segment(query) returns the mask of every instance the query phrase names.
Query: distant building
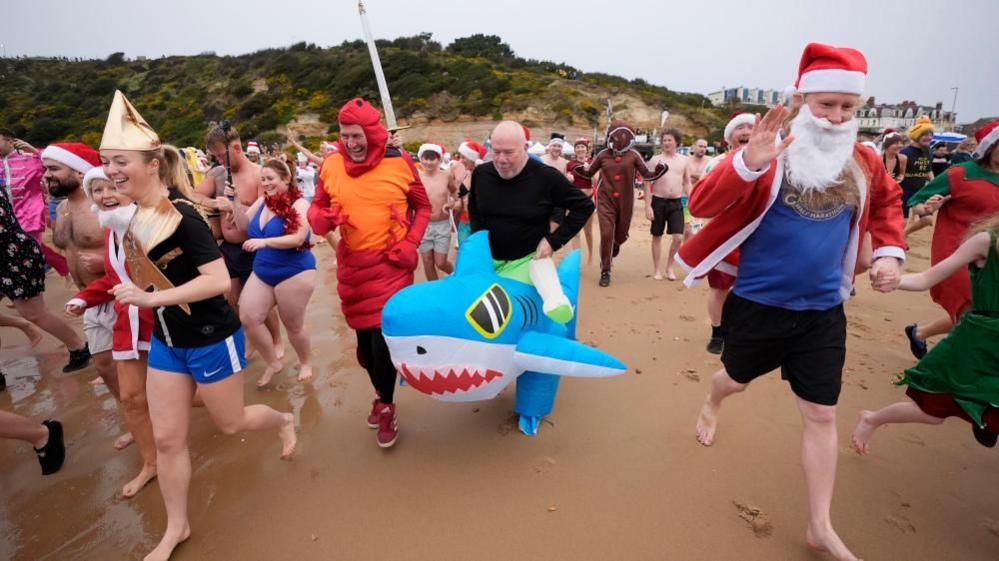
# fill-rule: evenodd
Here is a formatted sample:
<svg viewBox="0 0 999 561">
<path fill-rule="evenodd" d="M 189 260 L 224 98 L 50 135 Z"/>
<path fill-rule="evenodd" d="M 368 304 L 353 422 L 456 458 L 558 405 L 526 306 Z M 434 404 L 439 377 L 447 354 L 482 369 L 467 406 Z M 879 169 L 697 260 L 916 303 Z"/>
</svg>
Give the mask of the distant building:
<svg viewBox="0 0 999 561">
<path fill-rule="evenodd" d="M 868 98 L 864 106 L 858 110 L 856 117 L 859 121 L 860 133 L 878 134 L 886 128 L 891 128 L 897 131 L 903 132 L 913 125 L 920 116 L 927 115 L 938 132 L 955 131 L 955 113 L 943 110 L 943 102 L 938 102 L 933 106 L 922 106 L 913 101 L 906 101 L 896 104 L 877 104 L 873 96 Z"/>
<path fill-rule="evenodd" d="M 959 125 L 956 128 L 955 132 L 961 133 L 972 137 L 978 129 L 998 119 L 999 117 L 986 117 L 970 123 Z"/>
<path fill-rule="evenodd" d="M 752 105 L 760 105 L 768 107 L 772 107 L 778 103 L 782 94 L 782 90 L 751 88 L 741 87 L 731 88 L 724 88 L 718 91 L 709 93 L 707 96 L 713 105 L 720 106 L 736 103 Z"/>
</svg>

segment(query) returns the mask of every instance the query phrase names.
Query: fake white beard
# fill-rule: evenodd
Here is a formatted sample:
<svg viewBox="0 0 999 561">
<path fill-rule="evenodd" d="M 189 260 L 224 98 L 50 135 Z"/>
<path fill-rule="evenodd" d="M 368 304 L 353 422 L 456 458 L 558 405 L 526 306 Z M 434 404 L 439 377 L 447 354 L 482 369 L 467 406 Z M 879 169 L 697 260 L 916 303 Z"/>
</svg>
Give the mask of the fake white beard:
<svg viewBox="0 0 999 561">
<path fill-rule="evenodd" d="M 109 228 L 116 234 L 119 239 L 123 236 L 129 225 L 131 220 L 138 208 L 133 202 L 132 204 L 121 206 L 113 210 L 100 210 L 95 204 L 92 208 L 97 211 L 98 219 L 101 226 L 105 228 Z"/>
<path fill-rule="evenodd" d="M 805 192 L 812 190 L 823 192 L 828 188 L 839 183 L 845 168 L 853 156 L 854 146 L 857 140 L 859 122 L 856 118 L 837 125 L 827 120 L 814 117 L 807 105 L 803 104 L 798 115 L 791 121 L 790 134 L 794 136 L 794 140 L 784 153 L 790 183 Z"/>
</svg>

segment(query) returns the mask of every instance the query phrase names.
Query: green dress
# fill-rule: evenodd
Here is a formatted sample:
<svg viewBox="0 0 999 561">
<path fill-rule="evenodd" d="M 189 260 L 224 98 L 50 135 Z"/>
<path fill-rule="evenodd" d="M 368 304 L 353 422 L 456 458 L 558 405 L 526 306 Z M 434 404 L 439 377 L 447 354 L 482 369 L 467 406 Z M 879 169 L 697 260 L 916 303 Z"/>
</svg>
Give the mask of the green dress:
<svg viewBox="0 0 999 561">
<path fill-rule="evenodd" d="M 907 370 L 898 382 L 924 392 L 935 394 L 948 393 L 978 426 L 983 426 L 982 418 L 986 411 L 999 406 L 999 256 L 996 251 L 997 231 L 990 231 L 990 245 L 986 262 L 982 268 L 969 264 L 972 290 L 972 308 L 959 321 L 948 336 L 937 344 L 917 365 Z"/>
</svg>

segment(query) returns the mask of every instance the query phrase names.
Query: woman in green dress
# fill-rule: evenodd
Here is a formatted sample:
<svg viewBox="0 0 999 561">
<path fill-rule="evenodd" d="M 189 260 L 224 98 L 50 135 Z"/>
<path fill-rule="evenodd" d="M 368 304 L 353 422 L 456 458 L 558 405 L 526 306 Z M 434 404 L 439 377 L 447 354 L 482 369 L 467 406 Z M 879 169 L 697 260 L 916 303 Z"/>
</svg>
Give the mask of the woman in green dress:
<svg viewBox="0 0 999 561">
<path fill-rule="evenodd" d="M 853 445 L 859 454 L 868 454 L 871 435 L 880 426 L 893 423 L 913 423 L 940 424 L 948 417 L 959 417 L 971 423 L 976 440 L 984 446 L 995 447 L 999 431 L 999 307 L 999 213 L 989 218 L 949 257 L 922 273 L 903 275 L 899 290 L 924 291 L 946 279 L 962 267 L 969 267 L 972 290 L 972 308 L 962 317 L 951 333 L 924 356 L 917 365 L 905 371 L 896 383 L 908 386 L 906 394 L 911 400 L 893 404 L 876 411 L 862 411 L 853 436 Z"/>
</svg>

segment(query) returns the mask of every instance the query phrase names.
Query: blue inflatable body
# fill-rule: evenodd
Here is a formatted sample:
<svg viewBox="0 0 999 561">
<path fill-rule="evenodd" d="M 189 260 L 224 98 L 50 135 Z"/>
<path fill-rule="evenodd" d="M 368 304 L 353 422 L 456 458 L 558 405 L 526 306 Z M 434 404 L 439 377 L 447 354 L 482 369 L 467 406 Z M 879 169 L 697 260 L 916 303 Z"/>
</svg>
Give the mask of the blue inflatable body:
<svg viewBox="0 0 999 561">
<path fill-rule="evenodd" d="M 565 325 L 556 324 L 543 314 L 541 299 L 534 286 L 496 275 L 486 232 L 478 232 L 463 243 L 459 251 L 455 273 L 442 280 L 409 286 L 393 296 L 383 308 L 382 328 L 396 368 L 411 387 L 442 401 L 475 401 L 493 398 L 516 379 L 516 411 L 520 416 L 520 428 L 526 435 L 536 434 L 540 420 L 551 412 L 561 376 L 598 377 L 622 374 L 627 367 L 611 355 L 575 341 L 576 319 Z M 569 254 L 557 269 L 562 288 L 576 310 L 578 297 L 580 254 L 578 250 Z"/>
</svg>

